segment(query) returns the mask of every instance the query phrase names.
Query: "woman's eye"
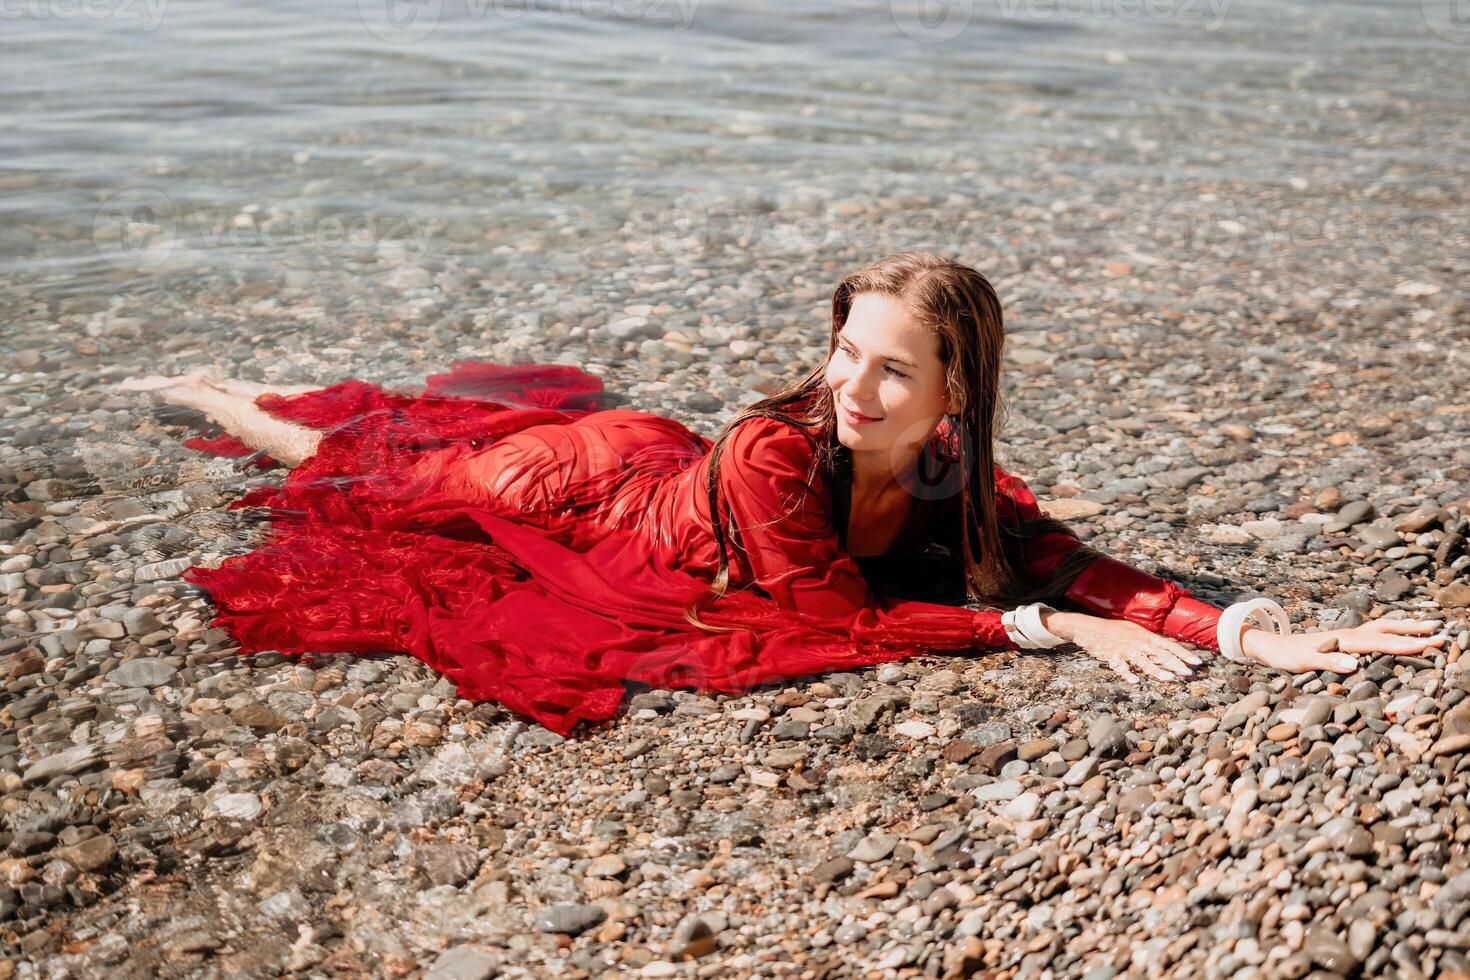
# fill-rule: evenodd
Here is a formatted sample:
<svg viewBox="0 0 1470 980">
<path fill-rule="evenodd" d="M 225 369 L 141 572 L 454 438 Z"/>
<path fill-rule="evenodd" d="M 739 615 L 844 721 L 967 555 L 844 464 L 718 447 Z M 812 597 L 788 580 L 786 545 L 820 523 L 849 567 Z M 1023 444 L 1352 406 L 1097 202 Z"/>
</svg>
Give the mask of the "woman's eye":
<svg viewBox="0 0 1470 980">
<path fill-rule="evenodd" d="M 851 359 L 856 360 L 857 356 L 855 349 L 844 346 L 839 346 L 839 350 Z M 889 374 L 899 378 L 907 378 L 908 376 L 902 372 L 890 366 L 886 366 L 885 369 Z"/>
</svg>

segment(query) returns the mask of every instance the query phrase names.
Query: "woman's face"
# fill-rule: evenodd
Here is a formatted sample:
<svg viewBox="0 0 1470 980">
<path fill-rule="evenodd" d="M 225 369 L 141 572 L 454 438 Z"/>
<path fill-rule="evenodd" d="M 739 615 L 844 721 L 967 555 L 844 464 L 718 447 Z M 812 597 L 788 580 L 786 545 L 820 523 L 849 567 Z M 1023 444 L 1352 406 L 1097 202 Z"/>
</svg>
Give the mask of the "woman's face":
<svg viewBox="0 0 1470 980">
<path fill-rule="evenodd" d="M 922 447 L 943 415 L 955 409 L 947 394 L 937 340 L 929 331 L 915 324 L 901 303 L 889 295 L 871 292 L 854 295 L 846 323 L 838 335 L 837 346 L 828 362 L 825 379 L 834 396 L 839 441 L 852 450 L 882 450 L 904 445 Z M 847 411 L 853 410 L 875 420 L 855 421 Z"/>
</svg>

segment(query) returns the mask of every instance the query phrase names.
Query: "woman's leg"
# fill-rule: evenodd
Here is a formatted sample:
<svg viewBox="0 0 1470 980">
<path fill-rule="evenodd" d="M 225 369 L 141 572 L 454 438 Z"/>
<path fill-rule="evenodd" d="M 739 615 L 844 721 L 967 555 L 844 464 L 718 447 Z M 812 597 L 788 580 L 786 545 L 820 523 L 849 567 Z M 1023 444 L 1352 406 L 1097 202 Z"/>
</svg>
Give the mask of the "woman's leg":
<svg viewBox="0 0 1470 980">
<path fill-rule="evenodd" d="M 314 453 L 322 436 L 320 431 L 275 418 L 255 405 L 254 400 L 259 394 L 269 391 L 286 394 L 315 390 L 315 386 L 270 386 L 212 376 L 208 368 L 173 378 L 154 376 L 128 379 L 116 385 L 117 390 L 154 392 L 165 402 L 201 411 L 211 420 L 252 448 L 263 451 L 287 467 L 294 467 Z"/>
<path fill-rule="evenodd" d="M 230 378 L 226 379 L 212 379 L 208 381 L 214 386 L 231 394 L 242 395 L 253 399 L 261 394 L 268 393 L 291 395 L 311 391 L 320 390 L 322 386 L 306 384 L 300 385 L 286 385 L 282 384 L 272 385 Z"/>
</svg>

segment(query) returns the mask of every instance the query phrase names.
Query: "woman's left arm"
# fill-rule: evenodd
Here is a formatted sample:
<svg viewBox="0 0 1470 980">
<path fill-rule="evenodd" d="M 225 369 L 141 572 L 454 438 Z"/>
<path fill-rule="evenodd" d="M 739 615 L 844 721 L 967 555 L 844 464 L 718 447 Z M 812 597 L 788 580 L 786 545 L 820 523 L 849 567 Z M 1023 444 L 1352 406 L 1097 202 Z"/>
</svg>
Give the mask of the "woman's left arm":
<svg viewBox="0 0 1470 980">
<path fill-rule="evenodd" d="M 1183 587 L 1106 555 L 1089 564 L 1066 591 L 1066 598 L 1090 612 L 1107 618 L 1128 620 L 1156 634 L 1220 653 L 1218 626 L 1224 611 L 1195 597 Z M 1417 656 L 1445 644 L 1447 636 L 1431 636 L 1441 625 L 1440 621 L 1379 619 L 1349 629 L 1281 635 L 1243 623 L 1240 637 L 1242 654 L 1253 662 L 1294 673 L 1315 670 L 1354 671 L 1358 666 L 1357 659 L 1347 654 Z M 1028 577 L 1039 582 L 1051 574 L 1064 555 L 1083 543 L 1073 534 L 1051 533 L 1025 542 L 1022 564 Z M 1023 520 L 1041 515 L 1035 496 L 1022 479 L 1006 473 L 998 485 L 998 493 L 1012 500 Z"/>
</svg>

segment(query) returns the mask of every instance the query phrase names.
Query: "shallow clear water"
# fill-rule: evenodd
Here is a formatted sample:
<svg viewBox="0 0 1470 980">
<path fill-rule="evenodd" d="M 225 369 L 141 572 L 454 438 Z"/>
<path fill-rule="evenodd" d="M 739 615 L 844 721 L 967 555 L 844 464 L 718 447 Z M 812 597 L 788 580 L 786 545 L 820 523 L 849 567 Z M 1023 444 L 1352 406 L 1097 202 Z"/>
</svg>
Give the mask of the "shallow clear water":
<svg viewBox="0 0 1470 980">
<path fill-rule="evenodd" d="M 1310 174 L 1314 193 L 1361 193 L 1371 172 L 1378 196 L 1434 201 L 1467 167 L 1462 113 L 1470 29 L 1449 3 L 976 1 L 971 3 L 651 2 L 524 3 L 452 0 L 231 4 L 193 0 L 17 0 L 4 6 L 0 51 L 0 276 L 49 296 L 109 296 L 212 274 L 273 283 L 288 269 L 349 271 L 385 251 L 415 255 L 536 247 L 584 252 L 605 242 L 648 241 L 658 252 L 728 242 L 809 253 L 861 234 L 831 212 L 845 200 L 875 201 L 906 224 L 867 228 L 872 248 L 943 245 L 956 234 L 932 209 L 948 205 L 1035 206 L 1056 234 L 1107 234 L 1097 218 L 1059 214 L 1039 172 L 1069 174 L 1094 194 L 1118 185 L 1155 185 L 1154 201 L 1197 181 L 1275 183 Z"/>
</svg>

